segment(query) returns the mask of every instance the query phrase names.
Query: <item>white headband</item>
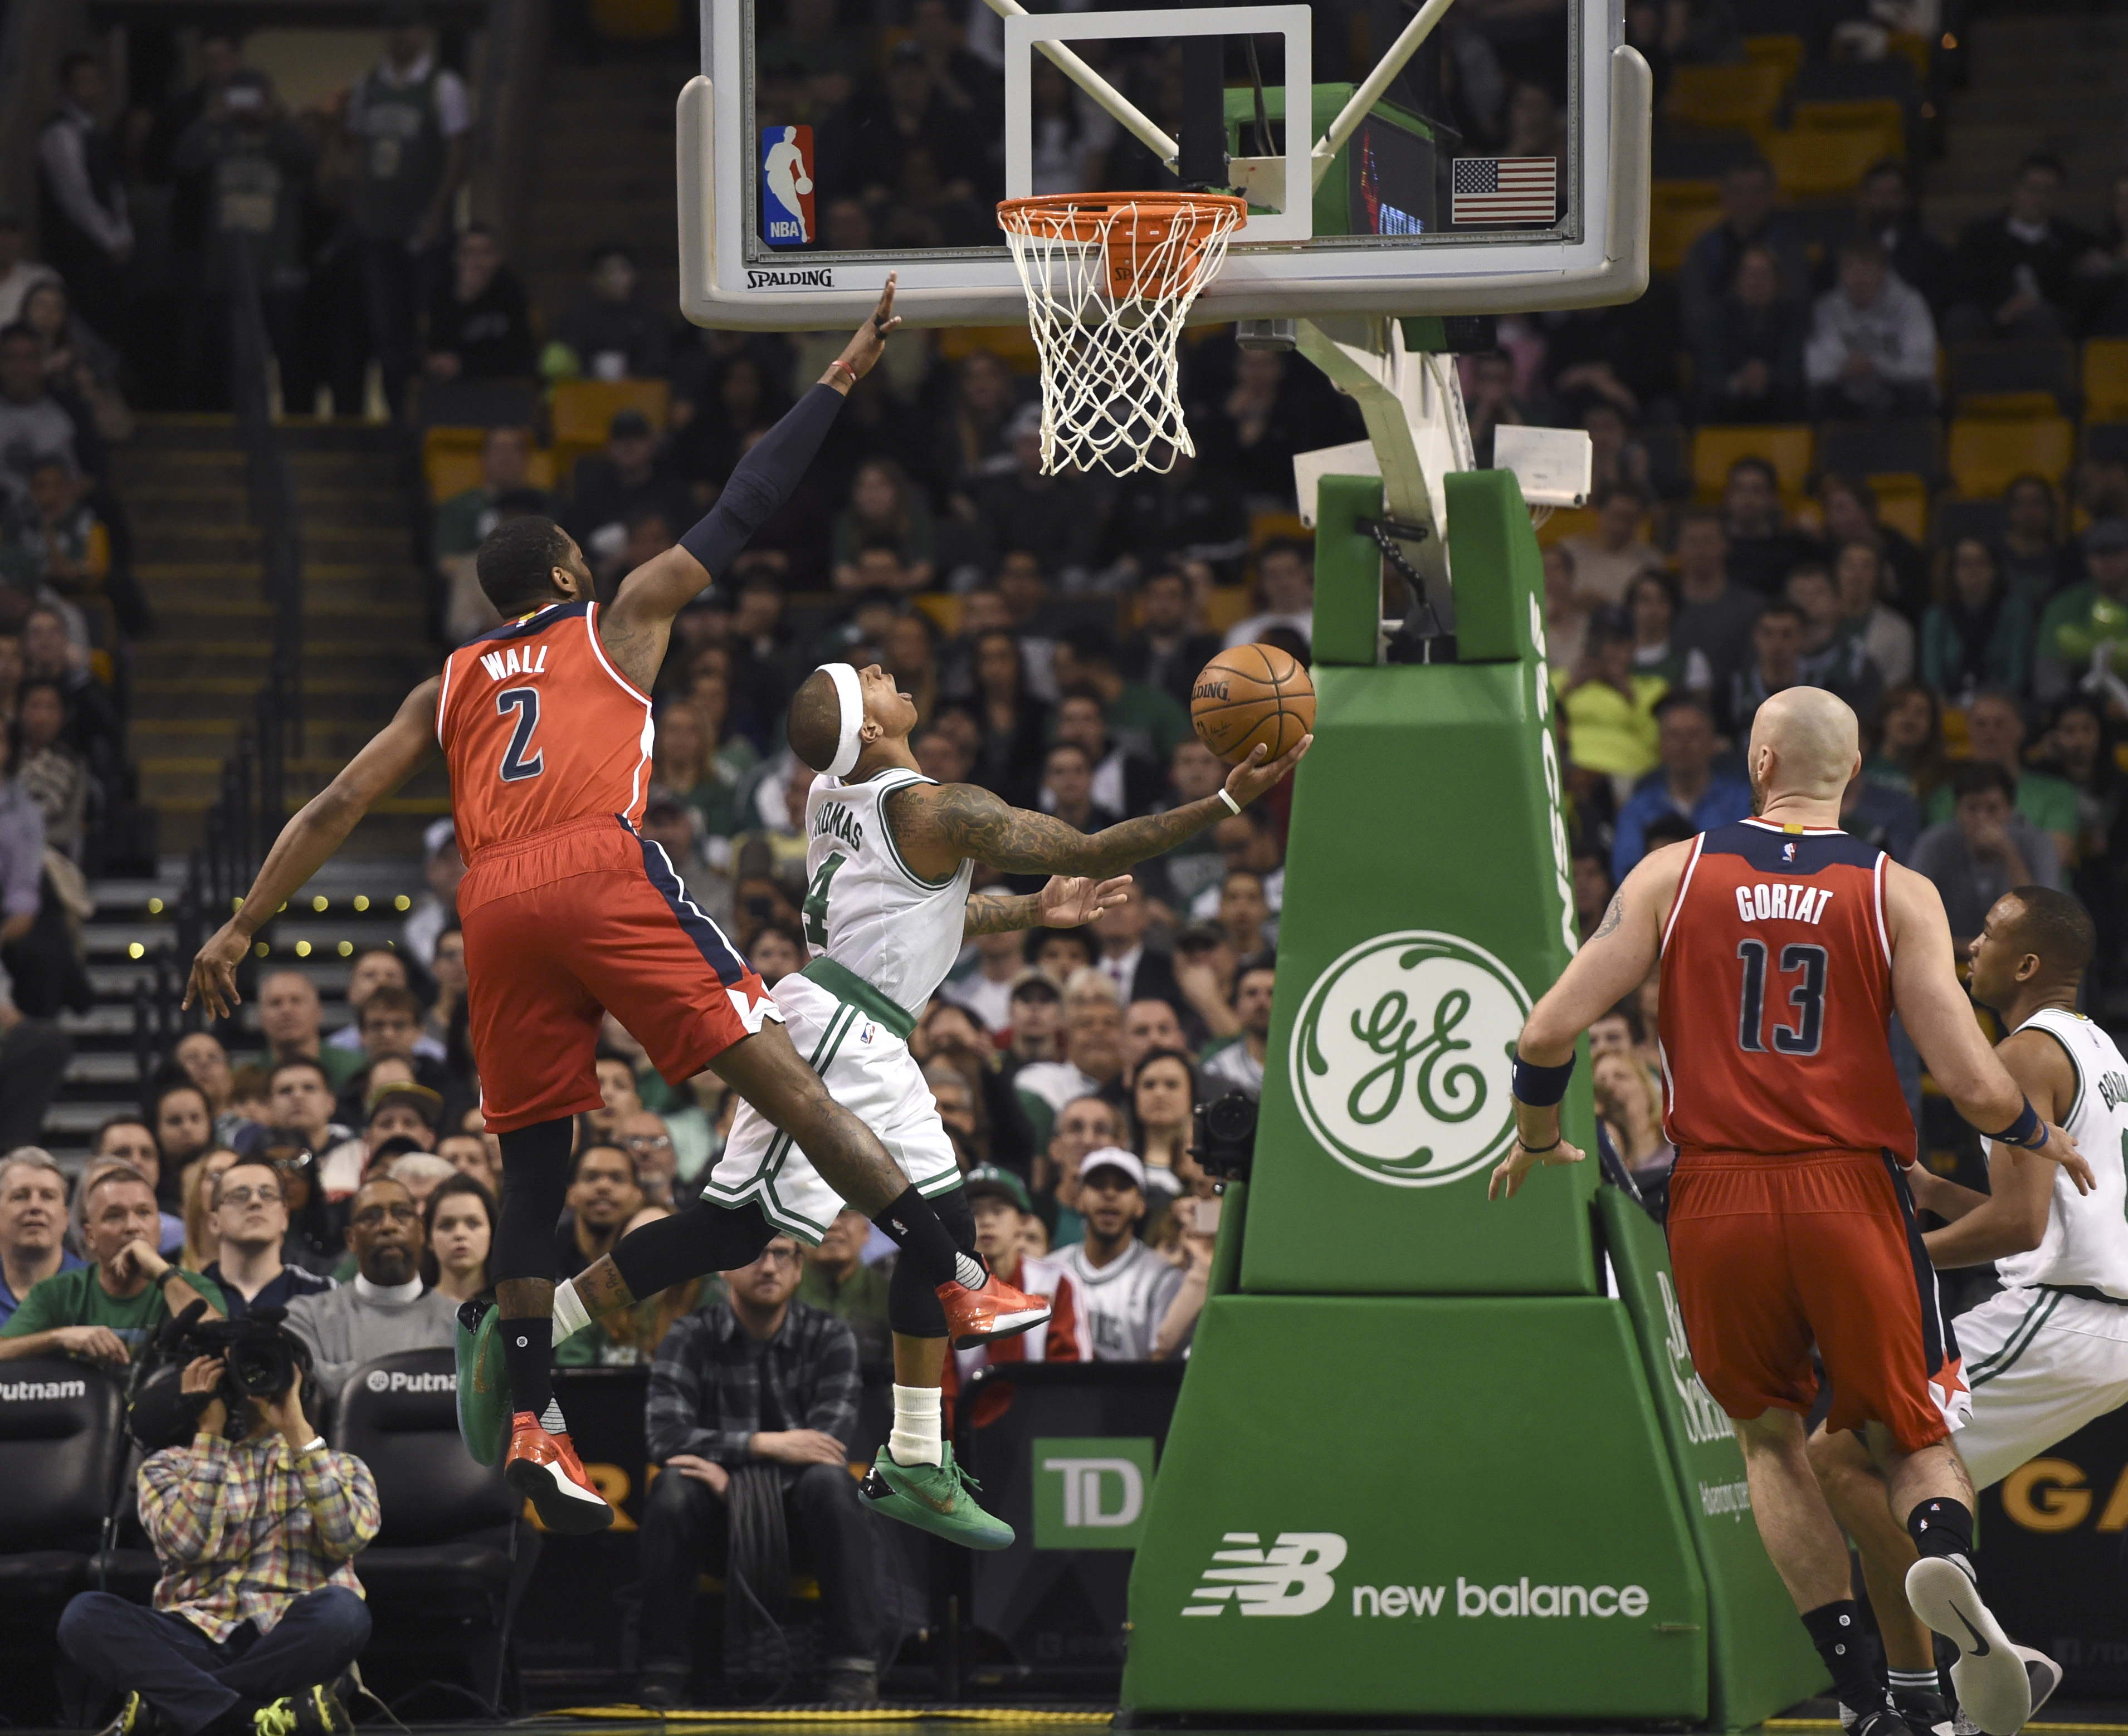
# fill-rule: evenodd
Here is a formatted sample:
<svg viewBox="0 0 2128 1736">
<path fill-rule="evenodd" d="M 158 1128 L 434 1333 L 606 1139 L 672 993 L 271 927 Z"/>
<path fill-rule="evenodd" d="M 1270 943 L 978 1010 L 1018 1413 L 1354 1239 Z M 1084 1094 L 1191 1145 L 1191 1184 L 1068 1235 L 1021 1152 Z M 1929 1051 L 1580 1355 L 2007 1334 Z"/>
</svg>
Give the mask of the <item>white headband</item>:
<svg viewBox="0 0 2128 1736">
<path fill-rule="evenodd" d="M 834 758 L 824 770 L 825 775 L 838 778 L 845 776 L 854 767 L 862 749 L 860 730 L 865 714 L 861 683 L 854 668 L 846 662 L 818 666 L 818 670 L 829 674 L 838 695 L 840 711 L 838 744 Z"/>
</svg>

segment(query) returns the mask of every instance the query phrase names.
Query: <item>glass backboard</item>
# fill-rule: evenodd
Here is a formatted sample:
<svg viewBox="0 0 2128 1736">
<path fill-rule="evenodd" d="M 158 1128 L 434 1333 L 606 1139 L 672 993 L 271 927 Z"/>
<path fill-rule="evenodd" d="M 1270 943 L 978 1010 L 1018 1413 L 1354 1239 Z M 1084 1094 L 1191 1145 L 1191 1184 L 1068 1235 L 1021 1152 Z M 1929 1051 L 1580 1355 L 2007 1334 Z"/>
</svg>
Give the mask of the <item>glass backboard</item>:
<svg viewBox="0 0 2128 1736">
<path fill-rule="evenodd" d="M 1024 316 L 1024 297 L 995 221 L 996 202 L 1009 196 L 1213 187 L 1246 197 L 1250 214 L 1192 319 L 1480 312 L 1615 303 L 1645 287 L 1650 83 L 1645 62 L 1623 43 L 1618 0 L 1362 0 L 1134 11 L 1020 10 L 1018 0 L 703 0 L 703 69 L 679 100 L 682 308 L 698 324 L 763 329 L 817 329 L 861 318 L 891 269 L 900 273 L 899 310 L 917 324 L 1013 324 Z"/>
</svg>

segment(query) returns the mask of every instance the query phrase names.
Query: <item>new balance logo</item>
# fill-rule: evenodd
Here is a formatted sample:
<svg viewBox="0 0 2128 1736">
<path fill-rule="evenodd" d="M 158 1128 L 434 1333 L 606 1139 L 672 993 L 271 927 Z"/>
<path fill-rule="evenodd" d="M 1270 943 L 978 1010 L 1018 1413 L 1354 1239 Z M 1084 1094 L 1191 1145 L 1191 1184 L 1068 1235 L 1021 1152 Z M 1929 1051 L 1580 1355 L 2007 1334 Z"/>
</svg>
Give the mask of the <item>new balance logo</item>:
<svg viewBox="0 0 2128 1736">
<path fill-rule="evenodd" d="M 1218 1616 L 1232 1601 L 1245 1616 L 1303 1616 L 1326 1607 L 1337 1592 L 1333 1573 L 1347 1555 L 1347 1539 L 1334 1533 L 1280 1532 L 1266 1549 L 1256 1533 L 1226 1533 L 1202 1579 L 1182 1614 L 1190 1616 Z"/>
</svg>

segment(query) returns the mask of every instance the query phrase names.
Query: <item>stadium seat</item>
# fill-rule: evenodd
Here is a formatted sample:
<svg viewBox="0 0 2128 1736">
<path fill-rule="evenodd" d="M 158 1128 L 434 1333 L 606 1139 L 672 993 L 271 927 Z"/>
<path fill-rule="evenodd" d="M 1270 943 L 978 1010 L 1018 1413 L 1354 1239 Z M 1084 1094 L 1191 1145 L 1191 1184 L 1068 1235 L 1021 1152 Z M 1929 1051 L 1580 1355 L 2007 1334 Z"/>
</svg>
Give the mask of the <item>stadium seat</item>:
<svg viewBox="0 0 2128 1736">
<path fill-rule="evenodd" d="M 1947 548 L 1961 538 L 1971 536 L 1992 543 L 1999 542 L 2007 529 L 2007 510 L 2003 500 L 1947 499 L 1936 501 L 1931 518 L 1933 542 L 1940 548 Z"/>
<path fill-rule="evenodd" d="M 1564 508 L 1554 510 L 1536 529 L 1537 538 L 1541 546 L 1548 547 L 1570 536 L 1594 533 L 1600 516 L 1593 506 L 1580 509 Z"/>
<path fill-rule="evenodd" d="M 1793 501 L 1801 497 L 1812 467 L 1813 431 L 1806 425 L 1771 425 L 1764 426 L 1703 426 L 1694 433 L 1692 451 L 1693 477 L 1696 494 L 1704 501 L 1718 500 L 1724 489 L 1729 470 L 1737 460 L 1748 457 L 1764 458 L 1774 465 L 1784 499 Z"/>
<path fill-rule="evenodd" d="M 1709 129 L 1738 128 L 1760 135 L 1770 131 L 1774 116 L 1788 79 L 1781 65 L 1747 62 L 1720 65 L 1685 65 L 1676 68 L 1663 103 L 1663 115 L 1670 124 Z"/>
<path fill-rule="evenodd" d="M 1873 158 L 1902 158 L 1905 152 L 1905 116 L 1900 102 L 1887 97 L 1798 101 L 1791 110 L 1790 127 L 1795 132 L 1835 133 L 1869 140 Z"/>
<path fill-rule="evenodd" d="M 590 0 L 589 16 L 593 30 L 601 37 L 620 41 L 652 41 L 673 36 L 678 31 L 680 17 L 678 0 Z"/>
<path fill-rule="evenodd" d="M 372 1362 L 353 1373 L 341 1386 L 330 1437 L 333 1448 L 361 1457 L 375 1477 L 382 1515 L 378 1536 L 354 1562 L 378 1628 L 370 1649 L 462 1659 L 476 1693 L 492 1705 L 500 1696 L 516 1606 L 537 1555 L 537 1536 L 520 1517 L 521 1505 L 496 1467 L 482 1467 L 466 1452 L 458 1433 L 451 1349 L 401 1352 Z"/>
<path fill-rule="evenodd" d="M 1792 80 L 1804 62 L 1807 50 L 1801 36 L 1787 33 L 1747 36 L 1743 45 L 1748 60 L 1754 64 L 1775 67 L 1780 71 L 1784 87 Z"/>
<path fill-rule="evenodd" d="M 531 426 L 538 420 L 539 396 L 532 382 L 512 380 L 439 381 L 424 378 L 417 381 L 414 392 L 417 425 L 425 429 L 435 425 L 487 428 L 507 425 Z"/>
<path fill-rule="evenodd" d="M 1970 344 L 1952 347 L 1945 356 L 1948 393 L 1955 415 L 1989 415 L 1999 412 L 1969 408 L 1969 401 L 1997 399 L 2007 395 L 2045 394 L 2054 401 L 2039 406 L 2036 412 L 2010 406 L 2008 414 L 2054 415 L 2064 409 L 2073 389 L 2075 358 L 2072 347 L 2064 341 Z"/>
<path fill-rule="evenodd" d="M 9 1683 L 8 1712 L 12 1723 L 50 1725 L 61 1722 L 53 1687 L 54 1634 L 59 1614 L 68 1599 L 87 1587 L 102 1525 L 127 1457 L 122 1389 L 102 1371 L 66 1358 L 27 1358 L 0 1366 L 0 1679 Z"/>
<path fill-rule="evenodd" d="M 2067 472 L 2074 453 L 2074 429 L 2065 418 L 2056 416 L 2035 420 L 2013 421 L 1959 418 L 1951 422 L 1946 465 L 1953 484 L 1962 498 L 1974 499 L 2000 496 L 2016 477 L 2031 471 L 2059 483 Z"/>
<path fill-rule="evenodd" d="M 1871 130 L 1812 130 L 1773 133 L 1765 139 L 1765 151 L 1784 196 L 1793 199 L 1826 198 L 1850 192 L 1857 187 L 1869 166 L 1884 154 L 1881 136 Z"/>
<path fill-rule="evenodd" d="M 1742 130 L 1674 131 L 1661 128 L 1653 141 L 1651 170 L 1655 180 L 1717 180 L 1737 164 L 1758 161 L 1761 154 L 1758 141 L 1751 133 Z"/>
<path fill-rule="evenodd" d="M 2087 424 L 2083 432 L 2083 457 L 2103 462 L 2128 464 L 2128 420 Z"/>
<path fill-rule="evenodd" d="M 599 448 L 605 443 L 613 417 L 631 409 L 644 415 L 654 430 L 663 431 L 670 417 L 671 383 L 664 379 L 625 379 L 616 381 L 578 379 L 558 382 L 553 389 L 551 409 L 553 439 L 557 446 Z"/>
<path fill-rule="evenodd" d="M 1678 271 L 1691 246 L 1699 235 L 1720 221 L 1719 183 L 1712 179 L 1658 180 L 1651 184 L 1650 241 L 1651 268 L 1659 274 Z"/>
<path fill-rule="evenodd" d="M 1887 55 L 1904 58 L 1913 68 L 1916 78 L 1925 87 L 1931 74 L 1933 39 L 1926 35 L 1912 32 L 1893 32 L 1887 40 Z"/>
<path fill-rule="evenodd" d="M 439 504 L 479 485 L 482 480 L 481 450 L 488 429 L 436 426 L 425 430 L 423 438 L 423 470 L 431 503 Z M 534 449 L 529 457 L 526 482 L 531 486 L 550 490 L 554 485 L 554 454 L 549 449 Z"/>
<path fill-rule="evenodd" d="M 2113 423 L 2128 420 L 2128 339 L 2092 339 L 2084 344 L 2081 374 L 2084 415 L 2089 422 Z"/>
<path fill-rule="evenodd" d="M 948 363 L 957 363 L 976 351 L 988 352 L 1013 372 L 1033 377 L 1039 372 L 1039 362 L 1031 330 L 1024 325 L 1013 327 L 949 327 L 939 333 L 939 354 Z"/>
<path fill-rule="evenodd" d="M 1966 393 L 1958 398 L 1953 408 L 1956 417 L 1980 420 L 2026 422 L 2045 420 L 2059 414 L 2060 404 L 2053 393 L 2040 391 Z"/>
<path fill-rule="evenodd" d="M 1869 473 L 1865 478 L 1877 498 L 1879 519 L 1918 544 L 1926 540 L 1928 515 L 1929 484 L 1921 474 L 1908 472 Z"/>
<path fill-rule="evenodd" d="M 1817 429 L 1817 464 L 1820 475 L 1862 476 L 1907 472 L 1933 481 L 1942 476 L 1940 425 L 1932 418 L 1913 418 L 1879 422 L 1830 422 Z"/>
</svg>

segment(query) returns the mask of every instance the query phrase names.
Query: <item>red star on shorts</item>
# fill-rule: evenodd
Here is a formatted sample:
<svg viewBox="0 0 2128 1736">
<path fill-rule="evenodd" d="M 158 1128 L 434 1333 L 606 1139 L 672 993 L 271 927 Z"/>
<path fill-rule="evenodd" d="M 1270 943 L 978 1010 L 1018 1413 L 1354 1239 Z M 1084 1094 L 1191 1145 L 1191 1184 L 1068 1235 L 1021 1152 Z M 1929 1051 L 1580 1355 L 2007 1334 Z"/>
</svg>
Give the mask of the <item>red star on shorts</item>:
<svg viewBox="0 0 2128 1736">
<path fill-rule="evenodd" d="M 1939 1394 L 1938 1404 L 1946 1408 L 1962 1393 L 1969 1392 L 1970 1389 L 1963 1375 L 1961 1358 L 1953 1359 L 1944 1366 L 1938 1377 L 1930 1382 L 1931 1388 Z"/>
</svg>

